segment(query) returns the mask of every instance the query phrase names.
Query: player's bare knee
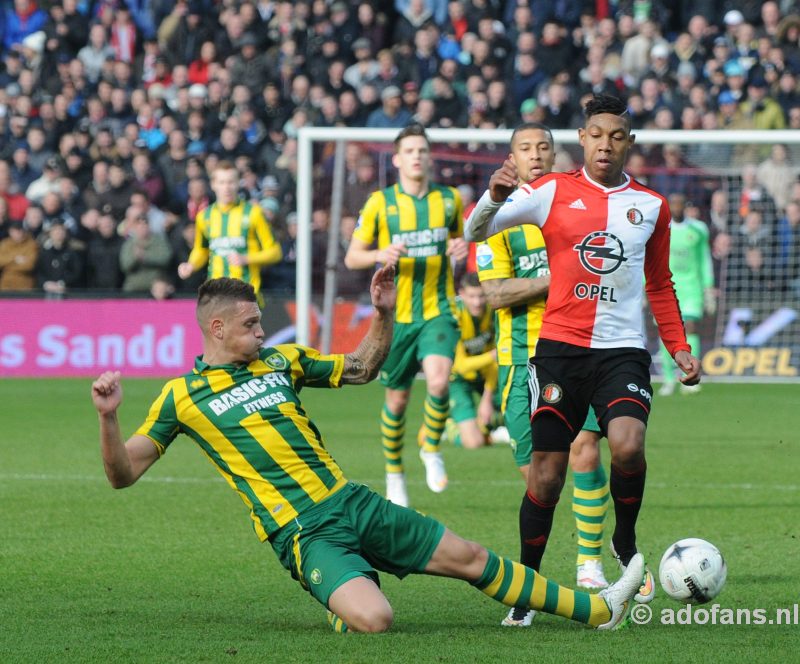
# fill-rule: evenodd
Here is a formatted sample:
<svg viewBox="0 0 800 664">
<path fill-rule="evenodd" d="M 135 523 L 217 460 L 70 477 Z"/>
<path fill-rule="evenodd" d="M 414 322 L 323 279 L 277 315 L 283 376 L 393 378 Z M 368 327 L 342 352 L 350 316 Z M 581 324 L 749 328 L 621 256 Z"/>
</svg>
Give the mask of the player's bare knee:
<svg viewBox="0 0 800 664">
<path fill-rule="evenodd" d="M 539 500 L 546 502 L 556 502 L 560 495 L 565 481 L 568 458 L 567 453 L 540 453 L 534 452 L 533 461 L 529 469 L 528 484 L 529 491 Z"/>
<path fill-rule="evenodd" d="M 405 412 L 408 404 L 410 395 L 406 392 L 400 391 L 388 391 L 385 400 L 388 410 L 395 415 L 399 415 Z"/>
<path fill-rule="evenodd" d="M 388 603 L 384 610 L 373 610 L 360 615 L 353 620 L 353 624 L 348 623 L 348 627 L 357 632 L 368 633 L 379 633 L 387 631 L 391 626 L 393 622 L 393 612 Z"/>
<path fill-rule="evenodd" d="M 465 429 L 461 431 L 461 439 L 463 447 L 469 449 L 476 449 L 484 446 L 486 441 L 482 432 L 476 426 L 474 427 Z"/>
<path fill-rule="evenodd" d="M 437 374 L 427 378 L 427 389 L 428 393 L 437 398 L 442 398 L 448 395 L 449 391 L 449 376 L 441 376 Z"/>
</svg>

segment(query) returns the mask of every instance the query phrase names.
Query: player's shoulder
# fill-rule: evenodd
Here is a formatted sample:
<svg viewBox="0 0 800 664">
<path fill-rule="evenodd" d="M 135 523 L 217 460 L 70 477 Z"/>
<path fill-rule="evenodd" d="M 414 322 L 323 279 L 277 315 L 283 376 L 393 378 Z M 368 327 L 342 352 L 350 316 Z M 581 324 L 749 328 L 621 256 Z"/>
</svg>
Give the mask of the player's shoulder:
<svg viewBox="0 0 800 664">
<path fill-rule="evenodd" d="M 385 188 L 372 191 L 367 198 L 366 204 L 382 204 L 386 201 L 388 196 L 392 193 L 394 189 L 394 185 Z"/>
<path fill-rule="evenodd" d="M 461 195 L 459 191 L 456 187 L 435 182 L 429 182 L 429 192 L 439 192 L 446 196 L 451 196 L 455 200 L 461 200 Z"/>
<path fill-rule="evenodd" d="M 271 369 L 277 371 L 286 370 L 302 356 L 306 354 L 303 347 L 297 344 L 288 343 L 262 347 L 259 351 L 259 359 Z"/>
<path fill-rule="evenodd" d="M 553 172 L 542 176 L 525 184 L 521 185 L 520 189 L 524 191 L 530 190 L 533 191 L 553 182 L 566 181 L 575 179 L 575 176 L 580 174 L 580 171 L 569 171 L 567 172 Z"/>
<path fill-rule="evenodd" d="M 653 189 L 633 178 L 630 178 L 629 188 L 635 191 L 647 194 L 659 200 L 663 205 L 667 206 L 668 204 L 666 197 Z"/>
<path fill-rule="evenodd" d="M 710 232 L 709 228 L 707 224 L 701 220 L 693 218 L 688 218 L 684 221 L 686 221 L 689 227 L 690 227 L 700 234 L 706 237 L 710 236 Z"/>
</svg>

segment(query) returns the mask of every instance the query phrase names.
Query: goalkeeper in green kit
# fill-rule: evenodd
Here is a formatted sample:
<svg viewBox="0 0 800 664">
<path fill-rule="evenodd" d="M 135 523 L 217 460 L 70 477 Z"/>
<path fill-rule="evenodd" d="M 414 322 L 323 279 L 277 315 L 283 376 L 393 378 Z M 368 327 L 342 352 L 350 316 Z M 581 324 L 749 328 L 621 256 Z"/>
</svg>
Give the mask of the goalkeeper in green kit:
<svg viewBox="0 0 800 664">
<path fill-rule="evenodd" d="M 667 198 L 672 215 L 671 228 L 670 258 L 669 265 L 692 354 L 701 358 L 698 325 L 704 313 L 713 314 L 716 310 L 716 298 L 708 226 L 700 220 L 685 216 L 686 198 L 683 194 L 675 193 Z M 658 394 L 664 397 L 673 394 L 677 385 L 676 366 L 662 342 L 661 347 L 663 382 Z M 699 391 L 700 385 L 690 386 L 680 385 L 681 392 L 690 393 Z"/>
</svg>

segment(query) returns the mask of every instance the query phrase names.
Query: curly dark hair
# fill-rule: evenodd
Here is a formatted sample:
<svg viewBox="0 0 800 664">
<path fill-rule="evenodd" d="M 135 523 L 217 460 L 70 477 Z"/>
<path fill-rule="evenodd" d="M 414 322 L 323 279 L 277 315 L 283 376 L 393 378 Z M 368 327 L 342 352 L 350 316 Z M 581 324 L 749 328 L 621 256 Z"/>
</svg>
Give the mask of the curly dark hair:
<svg viewBox="0 0 800 664">
<path fill-rule="evenodd" d="M 625 119 L 630 130 L 630 118 L 627 114 L 628 112 L 627 105 L 620 99 L 610 95 L 595 95 L 592 99 L 587 102 L 584 108 L 584 115 L 587 120 L 595 115 L 608 113 L 622 117 Z"/>
</svg>

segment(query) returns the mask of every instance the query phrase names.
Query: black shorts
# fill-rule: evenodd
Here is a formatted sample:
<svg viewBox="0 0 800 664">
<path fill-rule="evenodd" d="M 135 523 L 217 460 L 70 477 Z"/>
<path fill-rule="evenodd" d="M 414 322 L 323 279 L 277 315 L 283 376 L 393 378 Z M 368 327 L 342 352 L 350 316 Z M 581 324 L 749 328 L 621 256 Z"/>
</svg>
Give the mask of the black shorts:
<svg viewBox="0 0 800 664">
<path fill-rule="evenodd" d="M 595 349 L 581 347 L 566 343 L 540 339 L 537 344 L 535 354 L 529 363 L 533 451 L 567 451 L 585 420 L 590 404 L 594 409 L 602 432 L 606 434 L 609 421 L 615 417 L 630 416 L 647 423 L 652 401 L 652 390 L 650 382 L 650 355 L 646 350 L 635 348 Z M 543 417 L 546 413 L 556 417 Z"/>
</svg>

